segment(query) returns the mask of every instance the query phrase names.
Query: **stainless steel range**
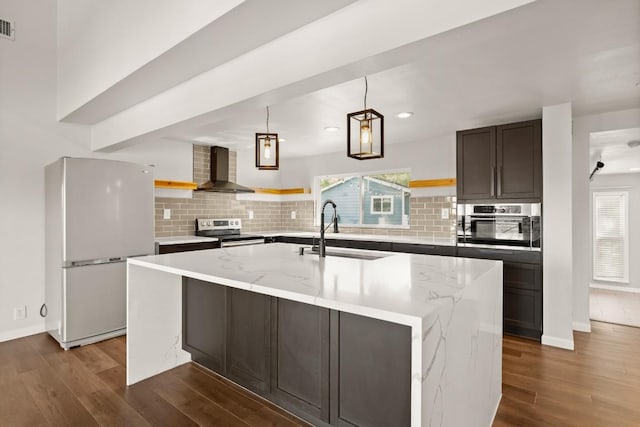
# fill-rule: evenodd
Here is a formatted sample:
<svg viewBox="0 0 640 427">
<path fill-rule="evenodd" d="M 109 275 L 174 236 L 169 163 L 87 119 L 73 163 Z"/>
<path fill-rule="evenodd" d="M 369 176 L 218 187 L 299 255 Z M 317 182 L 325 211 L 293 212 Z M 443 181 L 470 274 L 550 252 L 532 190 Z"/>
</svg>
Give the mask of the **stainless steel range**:
<svg viewBox="0 0 640 427">
<path fill-rule="evenodd" d="M 243 234 L 241 231 L 242 226 L 241 219 L 237 218 L 225 219 L 200 218 L 196 220 L 196 236 L 215 237 L 219 239 L 222 248 L 236 246 L 262 244 L 264 243 L 264 236 L 249 234 Z"/>
</svg>

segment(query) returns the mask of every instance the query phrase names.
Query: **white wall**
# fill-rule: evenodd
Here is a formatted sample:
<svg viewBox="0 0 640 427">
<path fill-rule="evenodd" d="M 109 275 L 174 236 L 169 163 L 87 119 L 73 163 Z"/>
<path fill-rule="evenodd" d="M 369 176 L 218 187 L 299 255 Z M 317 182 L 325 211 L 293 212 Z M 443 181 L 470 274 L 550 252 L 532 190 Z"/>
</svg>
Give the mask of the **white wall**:
<svg viewBox="0 0 640 427">
<path fill-rule="evenodd" d="M 612 282 L 601 282 L 602 284 L 611 285 L 618 285 L 622 287 L 635 288 L 640 288 L 640 262 L 636 262 L 640 259 L 640 225 L 637 220 L 640 216 L 640 173 L 631 173 L 627 174 L 596 174 L 591 182 L 590 188 L 591 192 L 611 189 L 615 189 L 629 191 L 629 231 L 628 235 L 629 241 L 629 284 L 616 283 Z M 593 236 L 592 227 L 590 227 L 591 231 L 589 241 L 590 254 L 592 253 L 593 241 Z M 590 255 L 590 272 L 593 272 L 593 257 Z M 593 212 L 591 206 L 590 213 L 590 224 L 592 224 Z M 593 278 L 592 273 L 588 277 Z"/>
<path fill-rule="evenodd" d="M 590 194 L 588 177 L 594 165 L 590 164 L 589 155 L 589 133 L 610 130 L 631 128 L 640 126 L 640 109 L 630 109 L 577 117 L 573 121 L 573 165 L 574 169 L 573 178 L 573 268 L 573 324 L 575 330 L 590 331 L 589 314 L 589 283 L 591 279 L 591 245 Z"/>
<path fill-rule="evenodd" d="M 543 252 L 543 328 L 542 343 L 573 350 L 572 303 L 573 296 L 572 289 L 573 271 L 572 256 L 572 129 L 571 103 L 566 103 L 553 106 L 544 106 L 542 115 L 543 125 L 542 135 L 543 141 Z"/>
<path fill-rule="evenodd" d="M 44 298 L 44 166 L 62 155 L 85 155 L 90 140 L 87 128 L 56 123 L 56 2 L 31 0 L 2 0 L 2 16 L 16 20 L 15 42 L 0 39 L 0 155 L 0 192 L 2 196 L 2 208 L 0 212 L 0 322 L 0 341 L 10 338 L 42 330 L 44 325 L 37 312 Z M 27 320 L 13 321 L 13 307 L 27 306 Z"/>
<path fill-rule="evenodd" d="M 304 158 L 280 158 L 280 170 L 276 173 L 256 169 L 252 151 L 238 152 L 238 182 L 249 187 L 289 188 L 300 187 L 313 188 L 313 177 L 321 175 L 379 171 L 411 168 L 412 180 L 456 178 L 456 152 L 455 133 L 432 140 L 416 143 L 394 144 L 385 144 L 385 157 L 381 159 L 364 160 L 362 161 L 349 158 L 345 151 Z M 420 196 L 435 195 L 456 195 L 456 186 L 436 187 L 428 189 L 414 189 L 412 194 Z"/>
<path fill-rule="evenodd" d="M 89 129 L 83 126 L 57 123 L 56 115 L 56 3 L 31 0 L 2 0 L 2 16 L 16 21 L 15 41 L 0 40 L 0 192 L 2 199 L 0 214 L 0 326 L 0 341 L 41 331 L 45 325 L 37 313 L 44 300 L 44 166 L 63 156 L 98 157 L 89 150 Z M 159 145 L 147 146 L 149 155 L 145 155 L 144 147 L 133 147 L 127 151 L 98 155 L 156 165 L 161 176 L 171 175 L 171 179 L 192 180 L 192 146 L 162 140 Z M 27 319 L 13 321 L 13 307 L 27 306 Z"/>
<path fill-rule="evenodd" d="M 238 4 L 241 0 L 208 1 L 202 0 L 175 1 L 171 0 L 106 0 L 58 0 L 58 93 L 59 97 L 57 105 L 58 117 L 64 117 L 130 74 L 166 51 L 209 23 L 221 14 Z M 50 18 L 55 21 L 56 15 Z"/>
</svg>

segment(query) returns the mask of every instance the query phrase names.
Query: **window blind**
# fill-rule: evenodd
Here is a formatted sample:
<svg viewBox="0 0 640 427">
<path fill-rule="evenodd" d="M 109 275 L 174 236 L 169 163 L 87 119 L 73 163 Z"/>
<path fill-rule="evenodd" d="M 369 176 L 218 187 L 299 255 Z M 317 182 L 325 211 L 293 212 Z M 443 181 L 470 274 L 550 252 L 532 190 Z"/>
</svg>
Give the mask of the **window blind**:
<svg viewBox="0 0 640 427">
<path fill-rule="evenodd" d="M 593 242 L 593 276 L 594 280 L 621 282 L 628 282 L 629 278 L 628 239 L 628 191 L 604 191 L 593 193 L 593 208 L 594 212 L 593 219 L 594 223 Z"/>
</svg>

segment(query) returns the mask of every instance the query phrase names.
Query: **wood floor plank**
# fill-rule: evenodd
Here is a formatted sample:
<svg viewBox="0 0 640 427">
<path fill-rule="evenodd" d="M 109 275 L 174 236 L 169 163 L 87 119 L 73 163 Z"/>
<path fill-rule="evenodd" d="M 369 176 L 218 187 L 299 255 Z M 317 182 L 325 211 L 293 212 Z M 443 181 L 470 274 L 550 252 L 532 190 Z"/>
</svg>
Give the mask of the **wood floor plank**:
<svg viewBox="0 0 640 427">
<path fill-rule="evenodd" d="M 20 375 L 24 384 L 35 403 L 50 424 L 54 426 L 76 426 L 81 427 L 88 426 L 98 426 L 97 422 L 66 387 L 53 371 L 52 369 L 42 369 L 40 370 L 33 370 Z"/>
<path fill-rule="evenodd" d="M 270 403 L 257 396 L 249 394 L 246 390 L 239 390 L 214 373 L 194 364 L 186 364 L 176 368 L 172 372 L 178 377 L 197 391 L 212 401 L 231 412 L 250 426 L 297 426 L 308 425 L 298 418 L 291 415 L 285 418 L 281 412 L 277 413 L 273 411 Z"/>
<path fill-rule="evenodd" d="M 168 427 L 179 426 L 198 426 L 195 422 L 189 418 L 168 402 L 162 398 L 155 392 L 151 381 L 143 381 L 129 387 L 125 387 L 126 370 L 124 366 L 118 366 L 111 369 L 103 371 L 97 374 L 109 387 L 133 408 L 137 410 L 142 416 L 154 426 L 164 426 Z"/>
<path fill-rule="evenodd" d="M 7 382 L 3 384 L 0 396 L 0 426 L 24 427 L 45 426 L 49 425 L 44 416 L 40 411 L 20 379 L 17 378 L 12 381 Z"/>
<path fill-rule="evenodd" d="M 120 337 L 114 338 L 94 344 L 99 348 L 112 359 L 121 366 L 126 366 L 126 340 L 124 336 Z"/>
<path fill-rule="evenodd" d="M 84 365 L 87 369 L 94 373 L 97 373 L 118 366 L 119 364 L 101 349 L 101 347 L 97 345 L 91 345 L 89 346 L 85 346 L 71 350 L 74 354 Z"/>
<path fill-rule="evenodd" d="M 158 394 L 200 425 L 205 426 L 222 426 L 245 427 L 248 425 L 230 412 L 198 393 L 177 377 L 170 375 L 164 375 L 160 378 L 153 379 L 162 386 L 157 389 Z"/>
<path fill-rule="evenodd" d="M 94 392 L 90 394 L 79 396 L 78 398 L 83 405 L 93 416 L 101 426 L 108 427 L 124 426 L 147 427 L 152 426 L 140 414 L 112 391 L 106 389 Z"/>
</svg>

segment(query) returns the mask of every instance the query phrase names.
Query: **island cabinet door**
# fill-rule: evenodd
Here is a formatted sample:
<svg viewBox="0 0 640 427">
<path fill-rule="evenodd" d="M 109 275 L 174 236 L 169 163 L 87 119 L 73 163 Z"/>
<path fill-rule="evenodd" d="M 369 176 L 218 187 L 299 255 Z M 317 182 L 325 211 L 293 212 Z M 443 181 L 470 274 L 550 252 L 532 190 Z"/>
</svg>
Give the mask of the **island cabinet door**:
<svg viewBox="0 0 640 427">
<path fill-rule="evenodd" d="M 289 408 L 299 410 L 325 422 L 329 420 L 329 309 L 283 299 L 272 298 L 272 311 L 271 395 L 278 402 Z"/>
<path fill-rule="evenodd" d="M 401 427 L 410 425 L 411 393 L 411 333 L 409 327 L 384 321 L 332 310 L 330 324 L 331 345 L 330 366 L 330 415 L 331 425 L 341 426 L 378 427 Z"/>
<path fill-rule="evenodd" d="M 193 360 L 221 374 L 225 373 L 226 335 L 226 287 L 190 278 L 183 277 L 183 348 L 191 354 Z"/>
<path fill-rule="evenodd" d="M 269 393 L 270 370 L 269 358 L 270 350 L 270 296 L 233 288 L 228 288 L 227 293 L 227 361 L 226 365 L 227 377 L 233 381 L 261 395 L 265 395 Z"/>
</svg>

